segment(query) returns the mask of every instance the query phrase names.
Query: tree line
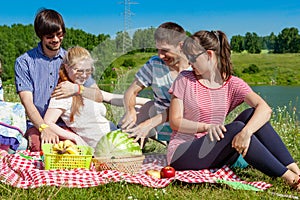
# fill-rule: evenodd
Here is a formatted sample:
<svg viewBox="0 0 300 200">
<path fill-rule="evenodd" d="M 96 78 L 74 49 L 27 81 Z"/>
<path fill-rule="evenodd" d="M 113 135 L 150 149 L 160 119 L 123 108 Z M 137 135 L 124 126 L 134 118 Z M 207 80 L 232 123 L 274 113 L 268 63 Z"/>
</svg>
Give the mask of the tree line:
<svg viewBox="0 0 300 200">
<path fill-rule="evenodd" d="M 126 54 L 133 54 L 136 52 L 151 52 L 156 53 L 154 37 L 155 27 L 151 27 L 147 29 L 138 29 L 131 35 L 128 33 L 118 32 L 115 38 L 111 38 L 111 35 L 103 34 L 96 35 L 88 33 L 80 29 L 67 28 L 62 47 L 66 49 L 70 47 L 77 45 L 84 47 L 89 50 L 96 61 L 95 66 L 96 70 L 94 74 L 96 80 L 103 80 L 112 78 L 116 78 L 116 73 L 113 69 L 111 63 L 120 56 Z M 268 36 L 259 36 L 255 33 L 247 32 L 244 37 L 240 35 L 234 36 L 230 39 L 231 48 L 233 52 L 241 52 L 246 51 L 249 53 L 260 53 L 263 49 L 267 49 L 271 53 L 300 53 L 300 36 L 297 28 L 284 28 L 277 36 L 273 32 Z M 14 63 L 16 58 L 30 49 L 36 47 L 39 39 L 35 34 L 33 25 L 14 24 L 10 26 L 4 25 L 0 27 L 0 60 L 1 60 L 4 72 L 2 76 L 3 81 L 14 78 Z"/>
<path fill-rule="evenodd" d="M 265 49 L 269 51 L 269 53 L 300 53 L 300 38 L 298 29 L 294 27 L 291 28 L 284 28 L 277 36 L 272 32 L 270 35 L 261 37 L 254 33 L 247 32 L 244 36 L 238 35 L 232 37 L 230 43 L 232 51 L 237 52 L 242 52 L 246 50 L 249 53 L 255 53 L 253 54 L 261 53 L 262 50 Z"/>
</svg>

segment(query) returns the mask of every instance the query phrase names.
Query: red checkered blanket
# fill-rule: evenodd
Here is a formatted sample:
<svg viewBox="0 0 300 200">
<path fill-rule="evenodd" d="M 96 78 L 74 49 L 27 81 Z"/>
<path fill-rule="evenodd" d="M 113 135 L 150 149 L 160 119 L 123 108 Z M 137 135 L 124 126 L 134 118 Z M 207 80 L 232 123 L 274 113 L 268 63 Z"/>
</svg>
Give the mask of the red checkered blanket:
<svg viewBox="0 0 300 200">
<path fill-rule="evenodd" d="M 139 173 L 132 175 L 114 170 L 96 171 L 93 167 L 89 170 L 80 168 L 72 170 L 42 170 L 43 166 L 43 162 L 36 159 L 27 159 L 20 155 L 20 153 L 30 156 L 33 158 L 39 158 L 39 153 L 20 151 L 15 154 L 7 154 L 0 150 L 2 154 L 0 161 L 0 181 L 11 186 L 25 189 L 30 188 L 35 188 L 43 186 L 55 186 L 83 188 L 95 186 L 112 182 L 119 182 L 124 181 L 129 183 L 138 184 L 149 187 L 160 188 L 166 187 L 170 183 L 176 179 L 183 182 L 192 183 L 203 183 L 201 182 L 215 183 L 220 180 L 237 182 L 253 186 L 258 189 L 264 190 L 272 186 L 270 184 L 263 182 L 249 182 L 243 181 L 228 167 L 224 166 L 223 168 L 216 170 L 204 170 L 194 171 L 190 170 L 186 171 L 177 171 L 175 177 L 163 179 L 155 179 L 145 174 L 145 171 L 149 169 L 155 169 L 159 170 L 164 166 L 166 166 L 166 159 L 165 155 L 146 155 L 141 169 Z"/>
</svg>

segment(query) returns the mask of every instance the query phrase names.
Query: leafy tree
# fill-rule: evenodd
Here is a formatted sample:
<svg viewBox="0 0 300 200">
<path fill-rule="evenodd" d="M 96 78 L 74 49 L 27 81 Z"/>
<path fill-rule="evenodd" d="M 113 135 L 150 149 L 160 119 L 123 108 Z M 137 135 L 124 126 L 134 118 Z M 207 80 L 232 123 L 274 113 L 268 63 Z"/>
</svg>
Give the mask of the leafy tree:
<svg viewBox="0 0 300 200">
<path fill-rule="evenodd" d="M 253 33 L 247 32 L 245 36 L 245 50 L 246 50 L 250 53 L 260 53 L 261 51 L 261 46 L 259 38 L 257 34 L 255 33 Z"/>
<path fill-rule="evenodd" d="M 2 76 L 3 80 L 5 80 L 10 79 L 14 77 L 14 63 L 16 58 L 25 52 L 29 49 L 35 46 L 36 46 L 36 41 L 38 41 L 38 39 L 35 35 L 32 25 L 28 25 L 14 24 L 10 27 L 5 25 L 4 26 L 0 26 L 0 58 L 2 59 L 3 71 L 4 71 Z"/>
<path fill-rule="evenodd" d="M 117 32 L 117 37 L 116 35 L 115 41 L 117 53 L 122 53 L 124 54 L 132 50 L 132 41 L 130 37 L 128 32 Z"/>
<path fill-rule="evenodd" d="M 104 77 L 106 76 L 102 76 L 105 70 L 110 67 L 110 65 L 115 59 L 121 55 L 121 53 L 117 53 L 116 48 L 115 41 L 109 38 L 108 38 L 93 49 L 91 53 L 94 59 L 96 59 L 95 66 L 94 78 L 99 81 Z"/>
<path fill-rule="evenodd" d="M 231 50 L 238 53 L 242 52 L 244 49 L 244 37 L 239 35 L 235 36 L 232 36 L 230 43 L 231 47 Z"/>
<path fill-rule="evenodd" d="M 192 34 L 191 32 L 187 31 L 186 30 L 186 35 L 189 36 L 193 35 Z"/>
<path fill-rule="evenodd" d="M 151 48 L 155 48 L 155 44 L 154 37 L 155 28 L 151 27 L 152 28 L 142 30 L 140 29 L 139 29 L 134 33 L 133 38 L 133 48 L 134 50 L 147 51 L 147 49 Z"/>
<path fill-rule="evenodd" d="M 279 33 L 276 41 L 275 44 L 274 52 L 277 53 L 295 53 L 300 52 L 300 48 L 299 43 L 300 45 L 298 30 L 297 28 L 285 28 Z"/>
<path fill-rule="evenodd" d="M 264 37 L 264 41 L 266 48 L 267 49 L 273 51 L 274 51 L 276 41 L 277 37 L 273 32 L 268 36 Z"/>
<path fill-rule="evenodd" d="M 84 32 L 83 30 L 70 28 L 70 29 L 67 28 L 66 32 L 66 36 L 64 37 L 63 44 L 63 48 L 68 49 L 69 47 L 76 46 L 80 46 L 85 48 L 90 51 L 96 46 L 107 38 L 109 38 L 109 35 L 99 34 L 101 35 L 96 36 L 92 34 Z"/>
<path fill-rule="evenodd" d="M 115 40 L 116 51 L 120 53 L 124 52 L 123 51 L 123 33 L 121 32 L 117 32 Z"/>
</svg>

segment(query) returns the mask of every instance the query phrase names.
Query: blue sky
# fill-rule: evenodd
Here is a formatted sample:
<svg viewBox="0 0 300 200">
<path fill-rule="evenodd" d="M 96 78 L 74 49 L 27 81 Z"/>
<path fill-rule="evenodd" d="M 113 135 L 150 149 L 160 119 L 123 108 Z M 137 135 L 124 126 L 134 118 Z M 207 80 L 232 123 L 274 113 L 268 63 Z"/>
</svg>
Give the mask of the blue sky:
<svg viewBox="0 0 300 200">
<path fill-rule="evenodd" d="M 272 31 L 277 35 L 284 28 L 295 27 L 300 30 L 300 0 L 281 0 L 265 1 L 261 0 L 239 1 L 232 0 L 226 1 L 189 0 L 185 1 L 163 0 L 131 0 L 134 4 L 129 5 L 132 13 L 130 26 L 132 30 L 151 27 L 156 27 L 160 24 L 167 21 L 172 21 L 181 25 L 188 31 L 192 33 L 196 31 L 205 29 L 210 30 L 222 30 L 230 37 L 233 35 L 245 35 L 246 32 L 255 32 L 260 36 L 269 35 Z M 42 7 L 54 9 L 63 15 L 67 27 L 72 28 L 81 29 L 89 33 L 96 34 L 108 34 L 113 37 L 119 31 L 124 30 L 124 5 L 122 0 L 55 0 L 7 0 L 1 1 L 0 12 L 0 25 L 10 25 L 15 23 L 28 24 L 32 24 L 36 13 Z"/>
</svg>

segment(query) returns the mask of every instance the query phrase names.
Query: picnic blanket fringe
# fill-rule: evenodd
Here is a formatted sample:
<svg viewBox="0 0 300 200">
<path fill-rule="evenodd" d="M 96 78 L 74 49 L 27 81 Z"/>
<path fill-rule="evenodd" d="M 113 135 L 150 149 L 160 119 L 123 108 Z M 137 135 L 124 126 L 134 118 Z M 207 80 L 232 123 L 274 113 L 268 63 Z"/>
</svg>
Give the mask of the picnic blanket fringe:
<svg viewBox="0 0 300 200">
<path fill-rule="evenodd" d="M 40 156 L 38 152 L 18 151 L 14 154 L 8 154 L 4 151 L 0 151 L 0 165 L 1 169 L 0 174 L 0 181 L 5 184 L 15 187 L 25 189 L 42 187 L 43 186 L 54 186 L 76 188 L 84 188 L 97 186 L 113 182 L 125 182 L 134 184 L 138 184 L 149 187 L 158 188 L 163 188 L 167 186 L 175 180 L 190 183 L 217 183 L 217 180 L 222 180 L 241 183 L 250 185 L 260 190 L 265 190 L 272 186 L 271 184 L 260 181 L 256 182 L 247 182 L 242 180 L 227 166 L 214 170 L 203 170 L 195 171 L 189 170 L 176 172 L 176 176 L 172 178 L 158 179 L 152 178 L 144 173 L 149 169 L 155 169 L 159 170 L 166 165 L 166 156 L 160 154 L 145 155 L 145 159 L 140 172 L 134 175 L 124 173 L 114 170 L 96 171 L 93 165 L 90 170 L 78 168 L 73 170 L 43 170 L 43 162 L 39 160 Z M 30 156 L 30 160 L 26 156 Z"/>
</svg>

